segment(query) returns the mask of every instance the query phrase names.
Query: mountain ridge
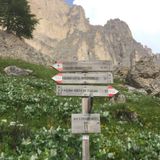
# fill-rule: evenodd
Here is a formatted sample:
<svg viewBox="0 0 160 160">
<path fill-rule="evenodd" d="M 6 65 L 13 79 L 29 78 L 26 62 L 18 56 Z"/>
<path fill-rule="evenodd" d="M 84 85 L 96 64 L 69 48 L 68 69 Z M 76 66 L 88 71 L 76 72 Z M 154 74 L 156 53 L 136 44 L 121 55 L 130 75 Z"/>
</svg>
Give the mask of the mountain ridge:
<svg viewBox="0 0 160 160">
<path fill-rule="evenodd" d="M 112 60 L 115 65 L 119 65 L 129 67 L 135 62 L 130 61 L 138 61 L 141 57 L 153 55 L 152 50 L 146 47 L 144 47 L 139 43 L 135 41 L 129 28 L 126 23 L 119 19 L 110 20 L 103 26 L 98 25 L 96 26 L 90 24 L 88 19 L 85 17 L 85 13 L 84 9 L 80 6 L 75 5 L 71 6 L 67 5 L 64 0 L 40 0 L 38 3 L 32 0 L 29 0 L 32 12 L 40 19 L 39 23 L 34 32 L 34 40 L 26 40 L 26 42 L 39 51 L 44 54 L 49 56 L 55 60 L 66 60 L 70 61 L 75 60 L 93 60 L 97 59 L 104 60 Z"/>
<path fill-rule="evenodd" d="M 30 3 L 32 13 L 36 15 L 39 20 L 39 23 L 36 27 L 36 29 L 33 33 L 34 38 L 31 40 L 16 40 L 16 44 L 13 36 L 6 33 L 1 33 L 2 37 L 6 37 L 6 39 L 1 37 L 1 44 L 2 48 L 0 50 L 2 56 L 11 54 L 12 57 L 22 58 L 24 60 L 30 61 L 38 63 L 50 65 L 54 61 L 64 61 L 87 60 L 109 60 L 113 61 L 114 65 L 120 67 L 124 67 L 131 68 L 138 61 L 145 56 L 153 56 L 152 50 L 144 46 L 139 43 L 133 38 L 132 33 L 128 25 L 123 21 L 119 19 L 112 19 L 107 22 L 104 26 L 96 25 L 91 25 L 88 20 L 85 16 L 85 12 L 82 7 L 77 5 L 69 6 L 62 0 L 39 0 L 39 2 L 31 0 L 29 0 L 29 5 Z M 6 47 L 8 51 L 5 50 L 5 43 L 4 39 L 12 43 Z M 29 48 L 33 53 L 31 56 L 31 53 L 24 51 L 25 48 Z M 21 44 L 26 42 L 27 44 Z M 16 49 L 22 46 L 22 48 Z M 14 40 L 11 42 L 12 38 Z M 31 47 L 27 45 L 28 43 Z"/>
</svg>

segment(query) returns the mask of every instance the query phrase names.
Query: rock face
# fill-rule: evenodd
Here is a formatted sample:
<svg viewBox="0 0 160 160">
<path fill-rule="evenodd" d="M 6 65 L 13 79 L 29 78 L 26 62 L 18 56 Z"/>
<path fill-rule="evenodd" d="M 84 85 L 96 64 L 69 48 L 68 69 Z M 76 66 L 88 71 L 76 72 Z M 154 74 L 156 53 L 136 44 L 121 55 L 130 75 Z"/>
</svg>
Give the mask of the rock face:
<svg viewBox="0 0 160 160">
<path fill-rule="evenodd" d="M 7 32 L 0 31 L 0 56 L 3 57 L 7 57 L 16 58 L 24 60 L 28 62 L 36 63 L 45 65 L 49 65 L 51 63 L 51 59 L 49 57 L 45 56 L 39 52 L 37 51 L 32 47 L 27 44 L 22 40 L 21 40 L 15 36 L 11 34 L 5 33 Z"/>
<path fill-rule="evenodd" d="M 142 59 L 138 62 L 136 64 L 131 70 L 132 71 L 128 72 L 127 81 L 129 84 L 138 88 L 144 88 L 147 92 L 152 94 L 153 95 L 160 95 L 160 55 L 153 55 L 155 56 L 147 57 L 146 57 Z"/>
<path fill-rule="evenodd" d="M 94 59 L 107 60 L 112 60 L 115 65 L 122 67 L 129 67 L 133 65 L 138 60 L 145 55 L 151 55 L 152 51 L 148 48 L 144 48 L 141 44 L 136 42 L 133 38 L 130 29 L 126 23 L 118 19 L 111 20 L 107 22 L 106 26 L 96 26 L 90 25 L 88 19 L 85 18 L 85 14 L 83 8 L 75 5 L 70 7 L 62 0 L 37 0 L 39 1 L 32 0 L 28 0 L 30 4 L 32 12 L 36 15 L 39 20 L 39 23 L 34 33 L 34 40 L 26 40 L 27 44 L 28 43 L 37 50 L 55 60 L 90 60 Z"/>
<path fill-rule="evenodd" d="M 152 51 L 146 47 L 144 47 L 133 39 L 132 34 L 127 24 L 119 19 L 109 20 L 106 25 L 102 26 L 96 26 L 90 25 L 88 20 L 85 16 L 85 12 L 81 6 L 69 6 L 62 0 L 28 0 L 30 4 L 32 12 L 36 15 L 39 20 L 39 24 L 38 24 L 34 33 L 34 40 L 25 40 L 31 47 L 24 43 L 24 41 L 17 38 L 12 35 L 5 33 L 0 32 L 0 56 L 8 56 L 16 58 L 20 58 L 27 61 L 50 65 L 54 60 L 59 61 L 92 60 L 110 60 L 114 62 L 115 67 L 117 67 L 124 76 L 125 76 L 128 71 L 128 69 L 135 65 L 135 64 L 141 57 L 146 56 L 152 56 Z"/>
</svg>

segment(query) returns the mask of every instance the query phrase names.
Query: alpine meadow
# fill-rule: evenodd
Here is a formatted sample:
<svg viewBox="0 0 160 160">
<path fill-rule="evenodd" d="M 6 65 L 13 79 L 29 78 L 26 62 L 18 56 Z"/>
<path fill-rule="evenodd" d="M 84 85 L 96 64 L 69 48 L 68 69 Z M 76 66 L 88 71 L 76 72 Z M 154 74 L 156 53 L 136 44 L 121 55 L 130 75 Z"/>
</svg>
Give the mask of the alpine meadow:
<svg viewBox="0 0 160 160">
<path fill-rule="evenodd" d="M 79 5 L 75 5 L 76 1 L 58 0 L 0 0 L 0 160 L 160 160 L 160 54 L 155 54 L 149 46 L 137 42 L 130 29 L 128 24 L 123 19 L 115 18 L 106 19 L 106 24 L 102 25 L 92 25 L 85 13 L 86 9 Z M 95 10 L 91 8 L 93 15 Z M 109 0 L 104 1 L 109 4 Z M 119 7 L 115 1 L 115 6 Z M 106 18 L 105 15 L 100 18 Z"/>
</svg>

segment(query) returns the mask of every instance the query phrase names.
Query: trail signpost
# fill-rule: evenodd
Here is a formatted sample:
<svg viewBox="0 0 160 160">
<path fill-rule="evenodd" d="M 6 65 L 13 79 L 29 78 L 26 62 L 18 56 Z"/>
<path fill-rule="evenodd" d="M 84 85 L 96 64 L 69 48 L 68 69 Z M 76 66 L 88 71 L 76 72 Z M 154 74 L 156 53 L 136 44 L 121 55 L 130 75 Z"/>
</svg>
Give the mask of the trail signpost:
<svg viewBox="0 0 160 160">
<path fill-rule="evenodd" d="M 82 141 L 82 160 L 89 160 L 90 158 L 89 141 L 89 133 L 100 133 L 101 129 L 100 128 L 100 114 L 92 114 L 90 113 L 92 108 L 92 102 L 91 102 L 93 97 L 111 97 L 118 93 L 116 89 L 111 86 L 106 86 L 106 84 L 112 84 L 113 82 L 113 77 L 112 73 L 113 69 L 112 62 L 110 61 L 103 61 L 97 60 L 99 61 L 88 61 L 66 62 L 58 62 L 52 65 L 52 67 L 61 72 L 53 77 L 51 78 L 58 84 L 56 87 L 56 94 L 59 96 L 78 96 L 82 97 L 82 114 L 72 114 L 71 122 L 72 128 L 72 133 L 77 134 L 83 134 Z M 96 84 L 105 84 L 105 86 L 99 86 Z"/>
</svg>

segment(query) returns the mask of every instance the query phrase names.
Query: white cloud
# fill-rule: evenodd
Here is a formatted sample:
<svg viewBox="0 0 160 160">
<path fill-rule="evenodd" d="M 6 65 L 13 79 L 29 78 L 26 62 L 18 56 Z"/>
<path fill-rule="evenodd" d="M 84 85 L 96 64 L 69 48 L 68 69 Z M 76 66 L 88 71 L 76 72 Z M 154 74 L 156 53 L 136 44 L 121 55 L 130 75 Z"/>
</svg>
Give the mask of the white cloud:
<svg viewBox="0 0 160 160">
<path fill-rule="evenodd" d="M 74 3 L 75 4 L 83 6 L 84 9 L 86 14 L 86 17 L 90 19 L 90 23 L 93 24 L 98 24 L 102 25 L 106 24 L 107 20 L 117 18 L 119 18 L 124 21 L 128 24 L 133 34 L 137 41 L 140 41 L 145 44 L 152 48 L 154 52 L 160 52 L 160 40 L 158 43 L 157 39 L 158 38 L 154 39 L 155 35 L 160 35 L 160 22 L 159 18 L 160 12 L 159 5 L 160 7 L 160 0 L 75 0 Z"/>
</svg>

